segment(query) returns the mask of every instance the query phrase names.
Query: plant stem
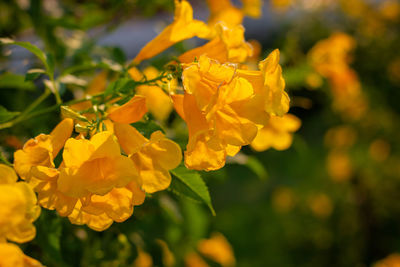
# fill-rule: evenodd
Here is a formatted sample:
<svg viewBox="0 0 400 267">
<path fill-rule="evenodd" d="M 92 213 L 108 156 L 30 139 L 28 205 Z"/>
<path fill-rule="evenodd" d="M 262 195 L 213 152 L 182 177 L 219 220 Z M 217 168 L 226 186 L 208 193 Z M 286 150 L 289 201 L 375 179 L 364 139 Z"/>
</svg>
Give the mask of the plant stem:
<svg viewBox="0 0 400 267">
<path fill-rule="evenodd" d="M 9 128 L 22 121 L 26 120 L 26 118 L 31 117 L 27 114 L 29 113 L 44 101 L 51 93 L 51 92 L 46 86 L 45 90 L 41 96 L 40 96 L 25 109 L 18 117 L 11 121 L 1 124 L 0 125 L 0 129 L 2 129 Z"/>
</svg>

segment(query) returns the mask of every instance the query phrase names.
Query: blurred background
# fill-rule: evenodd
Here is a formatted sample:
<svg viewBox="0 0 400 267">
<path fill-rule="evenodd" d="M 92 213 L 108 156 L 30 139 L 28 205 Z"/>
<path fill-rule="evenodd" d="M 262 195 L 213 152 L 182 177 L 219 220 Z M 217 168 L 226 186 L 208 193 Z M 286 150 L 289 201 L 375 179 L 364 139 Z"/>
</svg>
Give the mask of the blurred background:
<svg viewBox="0 0 400 267">
<path fill-rule="evenodd" d="M 248 64 L 250 68 L 277 47 L 281 52 L 281 64 L 291 102 L 290 113 L 298 118 L 296 127 L 269 129 L 270 147 L 245 147 L 235 158 L 229 158 L 226 167 L 218 171 L 201 173 L 209 188 L 216 215 L 212 216 L 207 207 L 181 198 L 168 191 L 155 194 L 135 210 L 134 215 L 124 223 L 115 223 L 105 232 L 97 233 L 85 227 L 71 225 L 68 220 L 44 209 L 36 224 L 38 232 L 35 240 L 22 246 L 25 252 L 48 266 L 205 266 L 232 266 L 232 260 L 222 260 L 233 252 L 237 266 L 400 266 L 400 232 L 400 2 L 395 0 L 272 0 L 262 1 L 262 15 L 258 18 L 245 17 L 246 39 L 253 45 L 255 54 Z M 0 36 L 30 42 L 54 55 L 56 70 L 60 71 L 76 66 L 83 66 L 95 61 L 124 63 L 132 59 L 144 45 L 173 20 L 174 3 L 170 0 L 110 0 L 90 1 L 68 0 L 10 0 L 0 2 Z M 25 81 L 25 71 L 41 65 L 30 53 L 22 48 L 1 46 L 0 51 L 0 105 L 12 111 L 20 111 L 43 91 L 41 80 Z M 1 150 L 10 160 L 14 150 L 20 148 L 24 141 L 42 132 L 49 132 L 59 120 L 58 110 L 0 131 Z M 206 41 L 198 39 L 191 39 L 180 43 L 146 63 L 161 68 L 173 57 Z M 185 129 L 180 119 L 172 113 L 167 121 L 159 124 L 166 129 L 174 129 L 177 141 L 185 148 Z M 207 21 L 209 14 L 208 2 L 191 0 L 195 18 Z M 75 80 L 61 88 L 64 99 L 73 99 L 75 92 L 84 90 L 85 85 Z M 219 256 L 208 256 L 200 242 L 221 238 L 223 245 L 214 244 Z M 98 70 L 80 72 L 79 80 L 90 81 Z M 42 104 L 43 108 L 55 104 L 51 97 Z M 241 7 L 241 1 L 232 1 L 233 6 Z"/>
</svg>

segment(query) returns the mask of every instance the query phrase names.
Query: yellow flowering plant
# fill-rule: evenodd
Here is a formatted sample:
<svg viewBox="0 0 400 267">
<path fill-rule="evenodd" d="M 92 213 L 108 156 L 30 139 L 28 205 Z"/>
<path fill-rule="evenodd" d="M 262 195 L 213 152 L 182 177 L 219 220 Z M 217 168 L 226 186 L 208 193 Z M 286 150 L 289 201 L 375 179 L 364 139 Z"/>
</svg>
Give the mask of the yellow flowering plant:
<svg viewBox="0 0 400 267">
<path fill-rule="evenodd" d="M 79 240 L 87 239 L 88 233 L 82 225 L 99 232 L 109 229 L 122 229 L 125 221 L 132 225 L 145 223 L 147 213 L 155 214 L 148 206 L 158 202 L 158 209 L 174 213 L 177 196 L 183 204 L 186 200 L 204 203 L 215 216 L 209 191 L 200 171 L 213 171 L 221 169 L 234 155 L 242 156 L 241 148 L 250 145 L 258 151 L 273 147 L 279 150 L 290 148 L 293 133 L 300 127 L 300 120 L 288 113 L 290 102 L 282 72 L 279 49 L 274 49 L 264 60 L 259 60 L 260 47 L 254 48 L 245 38 L 245 27 L 241 24 L 244 16 L 260 17 L 262 1 L 243 1 L 242 7 L 237 7 L 228 1 L 207 1 L 211 11 L 208 23 L 195 19 L 194 10 L 187 0 L 174 0 L 174 20 L 143 47 L 130 62 L 109 60 L 93 61 L 86 65 L 66 68 L 55 64 L 53 54 L 44 52 L 35 45 L 6 38 L 0 38 L 0 45 L 16 45 L 31 51 L 45 68 L 29 70 L 25 79 L 29 82 L 42 83 L 43 93 L 34 100 L 21 112 L 2 111 L 0 129 L 10 129 L 37 117 L 52 114 L 52 130 L 33 132 L 20 147 L 0 158 L 7 165 L 0 165 L 3 182 L 0 186 L 2 208 L 0 212 L 1 223 L 0 238 L 3 253 L 13 255 L 3 266 L 29 266 L 38 264 L 6 241 L 27 242 L 35 238 L 35 229 L 32 222 L 39 217 L 40 206 L 45 210 L 39 225 L 51 219 L 60 221 L 57 225 L 72 229 Z M 194 239 L 188 251 L 196 249 L 203 255 L 224 266 L 236 265 L 232 249 L 222 234 L 216 234 L 206 240 Z M 154 58 L 178 43 L 194 37 L 202 38 L 206 44 L 182 51 L 174 57 L 169 57 L 161 64 L 155 64 Z M 151 265 L 152 261 L 146 253 L 141 238 L 134 235 L 129 239 L 121 232 L 118 241 L 129 249 L 135 244 L 138 256 L 133 265 Z M 60 257 L 60 243 L 52 244 L 53 234 L 48 238 L 39 235 L 36 242 L 41 246 L 50 246 L 56 253 L 49 262 L 53 265 Z M 160 239 L 160 245 L 169 258 L 166 262 L 175 262 L 174 256 L 164 241 Z M 259 169 L 260 165 L 253 157 L 249 168 Z M 45 106 L 51 101 L 49 96 L 54 96 L 55 103 Z M 14 171 L 21 177 L 19 182 Z M 64 217 L 68 218 L 69 224 L 65 223 Z"/>
</svg>

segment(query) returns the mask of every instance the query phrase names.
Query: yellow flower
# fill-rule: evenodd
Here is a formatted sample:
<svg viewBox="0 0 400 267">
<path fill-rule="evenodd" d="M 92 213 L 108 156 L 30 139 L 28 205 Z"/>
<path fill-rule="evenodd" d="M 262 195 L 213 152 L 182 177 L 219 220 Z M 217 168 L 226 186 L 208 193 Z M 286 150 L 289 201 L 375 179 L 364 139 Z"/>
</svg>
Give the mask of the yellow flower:
<svg viewBox="0 0 400 267">
<path fill-rule="evenodd" d="M 333 180 L 339 182 L 344 181 L 350 179 L 353 172 L 353 169 L 351 161 L 348 155 L 345 151 L 339 150 L 338 151 L 337 149 L 330 152 L 327 158 L 326 166 L 329 174 Z"/>
<path fill-rule="evenodd" d="M 283 213 L 286 213 L 293 209 L 295 205 L 295 197 L 294 193 L 292 189 L 287 187 L 280 187 L 275 190 L 274 191 L 272 195 L 272 205 L 276 211 Z"/>
<path fill-rule="evenodd" d="M 331 199 L 326 194 L 322 193 L 318 193 L 309 197 L 308 201 L 309 207 L 314 215 L 317 217 L 321 218 L 325 218 L 329 217 L 332 213 L 334 207 L 333 206 Z"/>
<path fill-rule="evenodd" d="M 133 123 L 139 121 L 144 115 L 147 111 L 146 102 L 146 98 L 140 95 L 136 95 L 132 98 L 126 103 L 120 106 L 116 107 L 111 107 L 108 111 L 109 114 L 108 117 L 109 118 L 115 122 L 122 123 Z"/>
<path fill-rule="evenodd" d="M 30 171 L 33 166 L 39 166 L 54 167 L 53 159 L 54 159 L 72 133 L 73 129 L 73 119 L 65 119 L 58 124 L 52 132 L 48 135 L 41 134 L 33 139 L 28 140 L 24 145 L 22 150 L 17 150 L 14 154 L 14 168 L 21 178 L 29 181 L 30 177 Z"/>
<path fill-rule="evenodd" d="M 202 240 L 198 244 L 198 251 L 205 256 L 220 264 L 224 267 L 235 266 L 235 259 L 233 251 L 231 246 L 227 240 L 222 234 L 218 233 L 211 234 L 211 238 Z"/>
<path fill-rule="evenodd" d="M 285 11 L 287 9 L 293 4 L 293 0 L 271 0 L 271 2 L 270 2 L 273 8 L 276 9 Z"/>
<path fill-rule="evenodd" d="M 380 260 L 373 265 L 371 266 L 376 267 L 396 267 L 400 266 L 400 254 L 398 253 L 393 253 L 382 259 Z"/>
<path fill-rule="evenodd" d="M 214 38 L 203 46 L 192 49 L 183 54 L 178 58 L 181 63 L 188 63 L 193 62 L 195 58 L 199 58 L 201 55 L 205 55 L 210 58 L 218 61 L 221 63 L 229 62 L 236 63 L 241 63 L 245 61 L 248 57 L 252 56 L 252 46 L 244 40 L 244 27 L 241 25 L 234 26 L 231 28 L 229 28 L 222 23 L 215 24 L 215 29 L 217 34 L 215 38 Z"/>
<path fill-rule="evenodd" d="M 157 82 L 156 85 L 141 85 L 136 88 L 137 94 L 145 97 L 147 109 L 152 113 L 157 120 L 163 121 L 167 119 L 170 114 L 172 110 L 172 104 L 171 100 L 167 94 L 163 90 L 163 85 L 168 92 L 173 92 L 177 84 L 176 78 L 170 81 L 166 80 L 161 82 Z M 137 81 L 141 81 L 145 78 L 148 80 L 154 79 L 160 75 L 160 72 L 156 68 L 152 67 L 147 67 L 143 72 L 143 74 L 135 68 L 130 68 L 129 73 L 133 80 Z"/>
<path fill-rule="evenodd" d="M 289 148 L 292 143 L 293 137 L 292 133 L 298 130 L 302 122 L 296 116 L 289 114 L 285 114 L 283 117 L 273 116 L 272 115 L 268 123 L 268 124 L 258 131 L 258 133 L 256 137 L 251 144 L 252 148 L 257 151 L 263 151 L 268 149 L 272 147 L 277 150 L 284 150 Z"/>
<path fill-rule="evenodd" d="M 229 65 L 222 65 L 202 55 L 198 63 L 194 63 L 185 67 L 182 76 L 185 94 L 180 101 L 176 95 L 173 100 L 178 100 L 175 104 L 183 113 L 183 119 L 187 122 L 189 133 L 189 141 L 185 155 L 185 163 L 188 168 L 210 170 L 220 169 L 224 164 L 226 156 L 235 154 L 239 151 L 241 146 L 249 144 L 257 134 L 258 127 L 266 123 L 268 115 L 263 109 L 261 98 L 255 94 L 252 86 L 246 79 L 235 76 L 235 69 Z"/>
<path fill-rule="evenodd" d="M 182 153 L 180 147 L 174 142 L 168 139 L 159 131 L 152 133 L 150 140 L 141 135 L 136 129 L 128 124 L 122 124 L 116 123 L 114 126 L 114 131 L 122 148 L 132 161 L 137 169 L 139 173 L 141 188 L 148 193 L 153 193 L 165 189 L 170 185 L 171 177 L 169 170 L 176 168 L 182 160 Z"/>
<path fill-rule="evenodd" d="M 195 252 L 191 252 L 187 254 L 186 254 L 184 259 L 185 265 L 185 267 L 209 267 L 209 266 L 202 257 Z"/>
<path fill-rule="evenodd" d="M 160 239 L 155 240 L 160 247 L 162 252 L 162 258 L 163 266 L 168 267 L 170 267 L 175 266 L 176 262 L 174 254 L 172 252 L 168 246 L 168 244 L 164 241 Z"/>
<path fill-rule="evenodd" d="M 208 126 L 204 116 L 198 108 L 194 97 L 188 93 L 184 95 L 173 95 L 172 97 L 176 111 L 188 125 L 189 135 L 189 142 L 187 146 L 187 150 L 185 152 L 185 164 L 188 168 L 200 170 L 214 170 L 222 168 L 224 166 L 227 153 L 227 149 L 223 147 L 219 147 L 215 148 L 215 145 L 212 145 L 211 139 L 212 131 L 208 130 Z M 240 147 L 238 147 L 239 151 Z"/>
<path fill-rule="evenodd" d="M 0 164 L 0 241 L 6 239 L 20 243 L 31 241 L 35 236 L 36 230 L 32 222 L 37 219 L 40 214 L 40 208 L 37 204 L 36 196 L 30 186 L 25 182 L 17 182 L 17 177 L 14 170 L 6 165 Z"/>
<path fill-rule="evenodd" d="M 139 53 L 132 62 L 137 63 L 137 64 L 146 59 L 153 57 L 158 54 L 165 50 L 176 43 L 196 36 L 200 38 L 205 38 L 210 35 L 210 31 L 207 25 L 201 21 L 193 19 L 193 10 L 190 4 L 185 0 L 175 0 L 175 10 L 174 21 L 168 26 L 156 37 L 151 41 L 144 46 Z"/>
<path fill-rule="evenodd" d="M 279 64 L 280 56 L 279 50 L 276 49 L 268 55 L 268 57 L 259 63 L 259 71 L 245 70 L 237 70 L 237 75 L 246 79 L 251 83 L 254 89 L 255 93 L 261 96 L 264 103 L 264 107 L 265 111 L 272 115 L 276 115 L 281 116 L 289 111 L 289 98 L 286 92 L 284 91 L 285 87 L 285 82 L 282 75 L 282 69 Z"/>
<path fill-rule="evenodd" d="M 131 161 L 126 157 L 121 155 L 119 146 L 113 134 L 107 130 L 94 135 L 90 140 L 69 138 L 65 145 L 63 155 L 64 163 L 60 170 L 60 174 L 57 183 L 58 189 L 66 195 L 72 197 L 84 197 L 90 194 L 104 195 L 109 192 L 115 187 L 123 187 L 133 180 L 137 177 L 137 172 Z"/>
<path fill-rule="evenodd" d="M 262 4 L 263 4 L 262 0 L 242 0 L 243 4 L 243 13 L 254 18 L 260 18 L 262 13 Z"/>
<path fill-rule="evenodd" d="M 210 15 L 208 23 L 212 29 L 215 24 L 220 22 L 224 22 L 228 27 L 231 27 L 242 24 L 243 18 L 244 16 L 243 11 L 233 5 L 230 0 L 206 0 L 210 10 Z"/>
<path fill-rule="evenodd" d="M 337 149 L 348 148 L 350 147 L 356 142 L 357 138 L 357 134 L 354 128 L 353 128 L 349 125 L 340 125 L 342 126 L 337 126 L 328 130 L 325 135 L 324 138 L 324 142 L 328 147 Z"/>
<path fill-rule="evenodd" d="M 379 10 L 381 15 L 386 19 L 391 21 L 395 21 L 399 18 L 400 14 L 400 4 L 396 1 L 392 0 L 388 0 L 384 2 L 383 2 L 380 7 Z"/>
<path fill-rule="evenodd" d="M 91 228 L 98 231 L 106 230 L 114 221 L 121 222 L 130 217 L 133 211 L 133 206 L 143 204 L 145 194 L 141 189 L 137 170 L 131 160 L 120 153 L 120 148 L 114 135 L 109 130 L 95 134 L 89 141 L 78 136 L 78 139 L 69 138 L 65 143 L 63 155 L 63 161 L 58 169 L 44 165 L 32 166 L 30 172 L 30 177 L 35 183 L 35 189 L 38 193 L 38 203 L 47 209 L 56 209 L 61 216 L 68 216 L 71 222 L 77 224 L 86 224 Z"/>
<path fill-rule="evenodd" d="M 369 149 L 369 154 L 372 159 L 378 162 L 383 162 L 389 157 L 390 153 L 390 144 L 386 141 L 382 139 L 376 139 L 370 144 Z"/>
<path fill-rule="evenodd" d="M 68 217 L 71 223 L 81 225 L 85 224 L 92 229 L 98 231 L 102 231 L 108 228 L 114 221 L 118 222 L 122 222 L 129 218 L 132 214 L 134 209 L 133 206 L 139 205 L 143 203 L 145 198 L 145 193 L 140 188 L 136 181 L 131 181 L 126 187 L 113 189 L 108 193 L 103 196 L 99 195 L 92 195 L 90 199 L 91 200 L 86 202 L 81 200 L 76 204 L 72 212 Z"/>
<path fill-rule="evenodd" d="M 14 244 L 10 243 L 0 243 L 0 266 L 3 267 L 39 267 L 43 266 L 41 263 L 34 259 L 24 254 L 19 247 Z"/>
<path fill-rule="evenodd" d="M 221 168 L 225 163 L 225 159 L 227 155 L 233 156 L 239 151 L 241 146 L 250 144 L 256 136 L 258 129 L 263 127 L 268 121 L 268 112 L 272 115 L 283 115 L 289 109 L 289 99 L 284 89 L 285 84 L 283 79 L 279 62 L 279 53 L 276 49 L 270 56 L 259 64 L 261 71 L 238 70 L 231 65 L 218 63 L 202 55 L 197 63 L 184 65 L 182 77 L 185 94 L 181 96 L 176 95 L 172 97 L 177 111 L 187 123 L 189 132 L 189 141 L 185 155 L 185 163 L 188 168 L 202 170 L 215 170 Z"/>
<path fill-rule="evenodd" d="M 137 257 L 133 263 L 133 267 L 152 267 L 153 265 L 153 261 L 151 255 L 139 247 L 137 247 L 137 251 L 138 253 Z"/>
<path fill-rule="evenodd" d="M 311 63 L 314 68 L 318 73 L 327 78 L 332 77 L 341 72 L 345 72 L 349 69 L 348 65 L 350 60 L 349 55 L 350 51 L 354 49 L 355 45 L 355 40 L 350 36 L 341 32 L 332 34 L 329 38 L 319 41 L 310 51 L 308 55 Z"/>
<path fill-rule="evenodd" d="M 343 114 L 348 118 L 354 119 L 358 119 L 364 114 L 367 107 L 367 102 L 361 90 L 361 86 L 355 71 L 349 67 L 349 55 L 355 46 L 355 40 L 349 35 L 342 33 L 335 33 L 328 38 L 320 41 L 310 50 L 308 56 L 312 66 L 320 75 L 328 79 L 331 86 L 332 92 L 334 99 L 333 104 L 333 108 Z"/>
</svg>

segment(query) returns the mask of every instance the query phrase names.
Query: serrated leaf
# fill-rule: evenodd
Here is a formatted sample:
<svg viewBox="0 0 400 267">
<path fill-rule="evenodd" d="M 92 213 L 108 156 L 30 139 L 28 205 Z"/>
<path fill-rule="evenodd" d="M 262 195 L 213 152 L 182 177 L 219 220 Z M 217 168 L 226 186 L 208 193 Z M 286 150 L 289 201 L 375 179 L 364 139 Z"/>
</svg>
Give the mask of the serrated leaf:
<svg viewBox="0 0 400 267">
<path fill-rule="evenodd" d="M 205 183 L 197 171 L 187 169 L 183 164 L 171 171 L 173 178 L 171 183 L 170 190 L 178 195 L 193 199 L 193 200 L 203 202 L 207 205 L 213 215 L 215 216 L 215 211 L 212 205 L 211 200 L 208 189 Z"/>
<path fill-rule="evenodd" d="M 14 89 L 25 90 L 33 91 L 35 89 L 35 85 L 30 81 L 25 81 L 25 77 L 23 75 L 19 75 L 10 73 L 7 73 L 0 75 L 0 88 Z"/>
<path fill-rule="evenodd" d="M 0 107 L 0 123 L 8 122 L 9 121 L 16 117 L 21 112 L 16 112 L 8 111 L 5 107 L 1 106 Z"/>
</svg>

